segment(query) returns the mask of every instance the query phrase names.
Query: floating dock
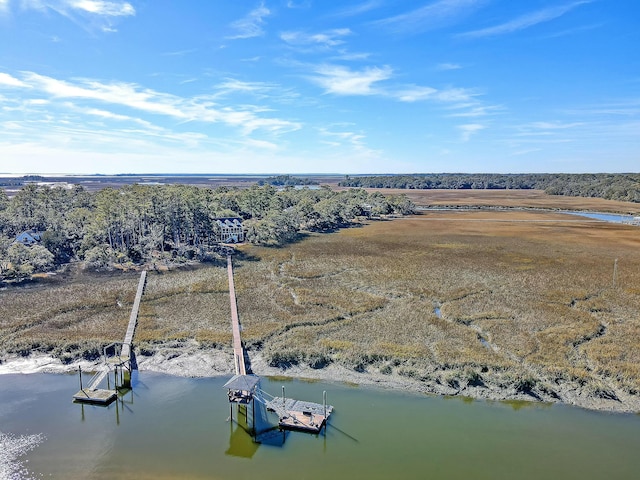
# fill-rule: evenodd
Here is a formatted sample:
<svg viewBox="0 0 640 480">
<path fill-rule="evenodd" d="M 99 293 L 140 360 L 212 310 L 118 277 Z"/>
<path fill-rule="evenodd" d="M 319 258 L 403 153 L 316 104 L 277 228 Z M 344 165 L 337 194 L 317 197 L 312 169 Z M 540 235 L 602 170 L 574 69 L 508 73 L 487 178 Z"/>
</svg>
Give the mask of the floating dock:
<svg viewBox="0 0 640 480">
<path fill-rule="evenodd" d="M 266 403 L 267 410 L 278 413 L 279 415 L 279 428 L 303 431 L 313 433 L 319 433 L 333 410 L 333 406 L 286 398 L 276 397 Z"/>
<path fill-rule="evenodd" d="M 74 401 L 85 403 L 89 403 L 103 405 L 107 405 L 116 399 L 117 395 L 116 390 L 99 389 L 91 390 L 87 388 L 81 390 L 73 396 Z"/>
</svg>

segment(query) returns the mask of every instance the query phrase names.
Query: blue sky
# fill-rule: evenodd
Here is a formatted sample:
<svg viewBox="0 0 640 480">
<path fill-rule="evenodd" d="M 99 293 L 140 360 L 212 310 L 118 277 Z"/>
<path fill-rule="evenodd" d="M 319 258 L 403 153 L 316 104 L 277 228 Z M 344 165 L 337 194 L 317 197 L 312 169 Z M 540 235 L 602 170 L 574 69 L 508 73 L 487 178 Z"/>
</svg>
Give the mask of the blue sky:
<svg viewBox="0 0 640 480">
<path fill-rule="evenodd" d="M 640 2 L 636 0 L 358 0 L 354 1 L 302 0 L 113 0 L 0 0 L 0 173 L 348 173 L 485 172 L 640 172 Z"/>
</svg>

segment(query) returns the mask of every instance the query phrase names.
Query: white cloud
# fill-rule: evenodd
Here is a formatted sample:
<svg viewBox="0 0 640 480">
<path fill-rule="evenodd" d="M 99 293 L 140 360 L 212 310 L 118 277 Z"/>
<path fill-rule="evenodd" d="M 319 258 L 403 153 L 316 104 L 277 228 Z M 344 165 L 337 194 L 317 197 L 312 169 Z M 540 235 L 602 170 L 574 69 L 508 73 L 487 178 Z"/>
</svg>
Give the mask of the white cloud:
<svg viewBox="0 0 640 480">
<path fill-rule="evenodd" d="M 123 1 L 85 0 L 21 0 L 20 4 L 21 8 L 35 10 L 45 13 L 49 10 L 52 10 L 84 28 L 94 30 L 100 30 L 108 33 L 118 31 L 113 27 L 112 23 L 116 18 L 121 17 L 134 16 L 136 13 L 135 9 L 129 2 Z M 4 0 L 7 6 L 10 3 L 6 0 Z"/>
<path fill-rule="evenodd" d="M 244 39 L 262 36 L 264 32 L 261 25 L 264 24 L 264 18 L 271 14 L 270 10 L 262 4 L 260 6 L 250 12 L 244 17 L 232 23 L 231 27 L 239 33 L 226 38 L 233 39 Z"/>
<path fill-rule="evenodd" d="M 95 0 L 69 0 L 68 3 L 70 7 L 87 12 L 92 14 L 108 16 L 130 16 L 135 15 L 135 9 L 129 2 L 118 2 Z"/>
<path fill-rule="evenodd" d="M 438 90 L 434 88 L 421 86 L 415 86 L 398 92 L 398 99 L 404 102 L 412 102 L 433 99 L 438 92 Z"/>
<path fill-rule="evenodd" d="M 80 99 L 86 102 L 97 101 L 102 103 L 120 106 L 148 113 L 169 117 L 182 122 L 194 121 L 212 123 L 221 123 L 240 129 L 246 134 L 258 129 L 277 134 L 296 130 L 302 127 L 299 123 L 276 118 L 268 118 L 258 115 L 264 108 L 245 105 L 241 108 L 221 107 L 212 102 L 210 97 L 196 97 L 186 98 L 142 88 L 135 84 L 121 83 L 104 83 L 94 80 L 77 80 L 73 82 L 57 79 L 29 72 L 23 74 L 23 83 L 35 90 L 49 95 L 52 100 Z"/>
<path fill-rule="evenodd" d="M 346 148 L 353 154 L 366 157 L 373 158 L 379 157 L 381 152 L 370 148 L 365 142 L 366 138 L 364 134 L 356 132 L 343 130 L 334 130 L 337 128 L 343 128 L 350 125 L 340 124 L 334 124 L 330 128 L 324 127 L 318 127 L 319 135 L 325 139 L 320 142 L 343 153 Z"/>
<path fill-rule="evenodd" d="M 303 8 L 307 8 L 311 7 L 311 0 L 305 0 L 298 3 L 295 2 L 291 0 L 287 1 L 287 7 L 291 9 Z"/>
<path fill-rule="evenodd" d="M 353 34 L 349 28 L 341 28 L 339 29 L 334 29 L 319 33 L 311 34 L 299 31 L 291 31 L 281 33 L 280 38 L 287 43 L 295 46 L 318 45 L 331 47 L 340 45 L 344 43 L 343 37 Z"/>
<path fill-rule="evenodd" d="M 440 90 L 426 86 L 410 86 L 397 91 L 393 96 L 404 102 L 411 102 L 431 100 L 436 101 L 449 103 L 466 102 L 471 101 L 476 94 L 470 90 L 462 88 L 451 88 Z"/>
<path fill-rule="evenodd" d="M 226 81 L 220 84 L 216 85 L 217 89 L 224 93 L 238 92 L 247 93 L 265 92 L 273 89 L 273 85 L 261 82 L 247 82 L 235 79 L 227 79 Z"/>
<path fill-rule="evenodd" d="M 18 79 L 6 73 L 0 72 L 0 86 L 17 87 L 24 87 L 28 86 L 25 83 Z"/>
<path fill-rule="evenodd" d="M 380 67 L 369 67 L 359 71 L 354 71 L 342 66 L 334 65 L 320 65 L 315 68 L 315 72 L 320 75 L 311 77 L 313 81 L 325 89 L 326 93 L 331 93 L 339 95 L 372 95 L 380 92 L 373 88 L 374 83 L 389 79 L 392 75 L 392 69 L 388 66 Z"/>
<path fill-rule="evenodd" d="M 379 25 L 399 33 L 407 33 L 418 32 L 438 28 L 453 23 L 470 14 L 477 8 L 487 1 L 485 0 L 440 0 L 426 5 L 412 11 L 377 21 L 373 23 Z"/>
<path fill-rule="evenodd" d="M 359 15 L 381 7 L 383 4 L 383 2 L 379 0 L 372 0 L 360 4 L 345 8 L 335 13 L 330 16 L 337 17 L 350 17 Z"/>
<path fill-rule="evenodd" d="M 457 70 L 462 68 L 462 66 L 458 64 L 452 63 L 441 63 L 436 66 L 436 69 L 440 71 L 444 71 Z"/>
<path fill-rule="evenodd" d="M 132 16 L 136 13 L 135 9 L 129 2 L 117 1 L 89 0 L 21 0 L 21 8 L 24 8 L 45 11 L 47 8 L 53 10 L 63 15 L 68 16 L 74 12 L 106 17 Z M 4 0 L 5 4 L 9 4 L 9 0 Z"/>
<path fill-rule="evenodd" d="M 133 122 L 141 125 L 147 128 L 152 129 L 157 129 L 150 122 L 137 118 L 126 115 L 118 114 L 105 110 L 94 108 L 89 108 L 80 111 L 87 115 L 95 116 L 107 120 L 114 120 L 122 122 Z M 76 106 L 70 105 L 73 109 Z"/>
<path fill-rule="evenodd" d="M 475 124 L 468 124 L 460 125 L 457 127 L 461 132 L 461 138 L 463 142 L 469 141 L 471 137 L 482 130 L 483 130 L 487 127 L 481 124 L 473 123 Z"/>
<path fill-rule="evenodd" d="M 574 9 L 582 5 L 587 4 L 592 2 L 592 0 L 583 0 L 567 4 L 554 6 L 523 15 L 505 23 L 483 29 L 467 32 L 460 35 L 460 37 L 475 38 L 499 35 L 511 33 L 531 27 L 541 23 L 551 21 L 564 15 Z"/>
<path fill-rule="evenodd" d="M 452 114 L 448 115 L 449 117 L 460 118 L 465 118 L 480 117 L 499 114 L 505 110 L 504 107 L 497 105 L 460 105 L 459 108 L 469 108 L 469 110 L 462 112 Z"/>
<path fill-rule="evenodd" d="M 339 51 L 338 55 L 332 58 L 336 60 L 349 61 L 357 61 L 364 60 L 368 59 L 371 55 L 370 53 L 359 53 L 343 51 Z"/>
<path fill-rule="evenodd" d="M 539 122 L 534 122 L 528 125 L 529 127 L 534 129 L 551 130 L 562 130 L 566 129 L 573 128 L 584 125 L 584 123 L 580 122 L 567 123 L 555 122 L 547 122 L 541 121 Z"/>
</svg>

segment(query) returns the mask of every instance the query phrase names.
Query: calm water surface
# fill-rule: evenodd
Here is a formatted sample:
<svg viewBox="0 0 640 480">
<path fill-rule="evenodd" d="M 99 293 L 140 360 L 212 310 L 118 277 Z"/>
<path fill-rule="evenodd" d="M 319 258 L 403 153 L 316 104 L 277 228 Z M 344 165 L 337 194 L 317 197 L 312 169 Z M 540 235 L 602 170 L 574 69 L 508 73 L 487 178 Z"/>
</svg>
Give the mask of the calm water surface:
<svg viewBox="0 0 640 480">
<path fill-rule="evenodd" d="M 44 434 L 46 440 L 20 458 L 32 478 L 99 479 L 143 478 L 224 479 L 398 478 L 443 479 L 539 479 L 543 478 L 608 479 L 636 479 L 640 470 L 640 416 L 634 415 L 603 414 L 567 407 L 522 403 L 508 404 L 403 394 L 340 385 L 263 379 L 263 389 L 277 395 L 285 384 L 287 396 L 322 403 L 322 391 L 326 389 L 329 403 L 336 406 L 325 435 L 274 432 L 257 445 L 237 423 L 228 421 L 229 409 L 223 385 L 227 378 L 197 379 L 181 378 L 143 372 L 134 377 L 134 388 L 107 408 L 73 404 L 70 397 L 79 389 L 77 375 L 0 375 L 0 432 L 6 435 Z M 269 413 L 271 422 L 277 419 Z"/>
<path fill-rule="evenodd" d="M 565 211 L 561 212 L 570 214 L 607 222 L 616 223 L 627 223 L 632 221 L 634 217 L 630 215 L 614 214 L 593 212 L 573 211 Z"/>
</svg>

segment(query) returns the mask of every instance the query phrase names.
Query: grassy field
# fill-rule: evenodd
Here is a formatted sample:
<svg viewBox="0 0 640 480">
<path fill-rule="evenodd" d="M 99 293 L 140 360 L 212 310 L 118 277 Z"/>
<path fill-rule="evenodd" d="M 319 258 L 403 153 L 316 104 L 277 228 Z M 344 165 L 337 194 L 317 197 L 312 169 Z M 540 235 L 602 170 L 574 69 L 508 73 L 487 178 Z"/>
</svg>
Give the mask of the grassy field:
<svg viewBox="0 0 640 480">
<path fill-rule="evenodd" d="M 412 217 L 376 222 L 330 234 L 313 234 L 282 249 L 242 246 L 234 260 L 239 311 L 249 355 L 261 354 L 271 365 L 285 369 L 295 365 L 316 370 L 335 363 L 357 371 L 445 386 L 453 391 L 492 385 L 544 398 L 565 398 L 566 393 L 611 400 L 640 394 L 640 228 L 539 211 L 429 211 Z M 33 349 L 50 352 L 66 361 L 78 356 L 93 357 L 105 343 L 122 340 L 139 274 L 131 272 L 104 275 L 72 274 L 0 291 L 0 352 L 27 354 Z M 158 345 L 198 342 L 202 349 L 221 349 L 231 355 L 228 290 L 224 262 L 149 274 L 135 342 L 142 353 L 149 356 Z M 557 208 L 576 208 L 576 201 L 600 211 L 604 208 L 595 200 L 554 198 Z M 494 197 L 483 199 L 493 205 L 507 202 Z"/>
</svg>

